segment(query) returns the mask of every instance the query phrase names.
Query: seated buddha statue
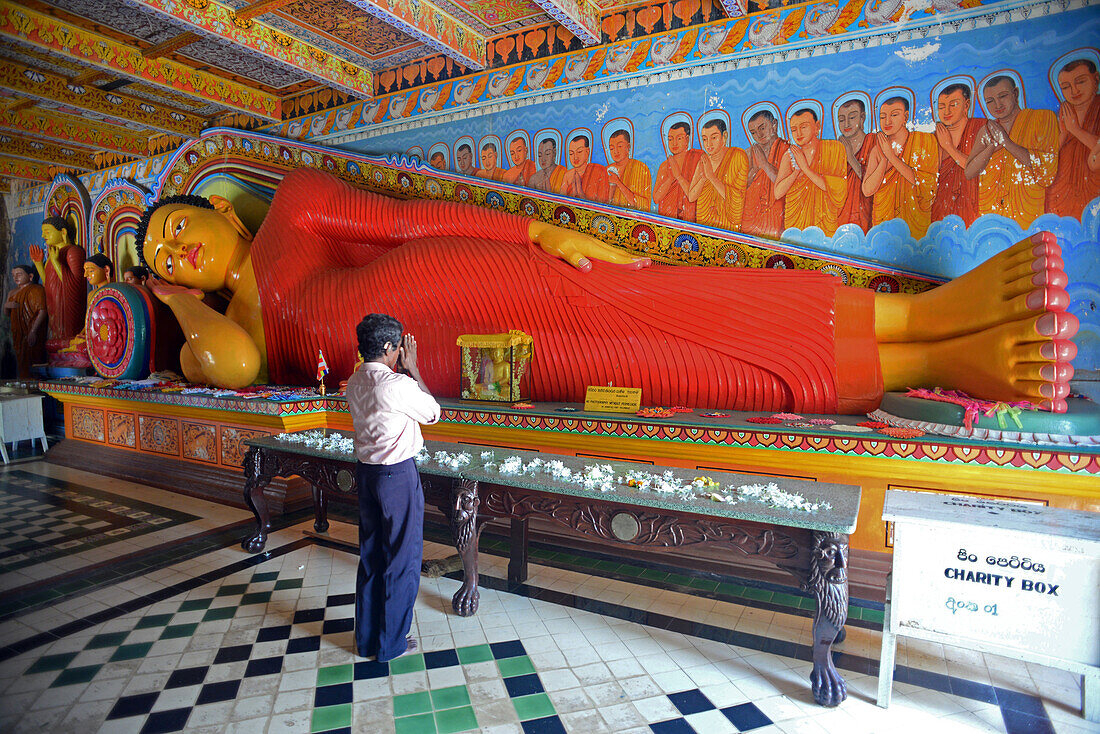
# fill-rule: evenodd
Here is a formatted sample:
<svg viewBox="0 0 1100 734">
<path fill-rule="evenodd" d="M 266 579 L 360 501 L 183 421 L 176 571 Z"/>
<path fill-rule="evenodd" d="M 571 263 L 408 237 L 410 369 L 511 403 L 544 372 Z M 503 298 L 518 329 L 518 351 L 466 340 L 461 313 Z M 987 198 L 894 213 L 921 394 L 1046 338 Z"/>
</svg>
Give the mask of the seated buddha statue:
<svg viewBox="0 0 1100 734">
<path fill-rule="evenodd" d="M 160 280 L 152 289 L 175 315 L 188 339 L 179 356 L 189 381 L 233 388 L 267 378 L 280 383 L 311 384 L 318 350 L 324 350 L 335 378 L 344 380 L 353 369 L 356 324 L 365 312 L 390 312 L 418 335 L 421 373 L 435 395 L 455 396 L 460 383 L 455 338 L 466 332 L 495 333 L 519 328 L 533 337 L 541 355 L 530 376 L 532 400 L 581 402 L 588 384 L 639 386 L 647 404 L 764 411 L 787 410 L 814 413 L 861 413 L 878 405 L 884 390 L 938 385 L 996 401 L 1032 400 L 1048 410 L 1065 411 L 1078 321 L 1067 310 L 1066 278 L 1056 239 L 1047 233 L 1029 237 L 956 280 L 920 294 L 889 294 L 848 287 L 822 272 L 651 265 L 588 236 L 510 214 L 440 201 L 402 201 L 360 190 L 318 170 L 302 169 L 286 174 L 254 238 L 225 198 L 170 197 L 147 208 L 138 229 L 139 253 Z M 233 295 L 223 315 L 202 303 L 202 291 L 224 290 Z"/>
<path fill-rule="evenodd" d="M 110 259 L 102 253 L 98 253 L 85 260 L 83 267 L 83 274 L 91 289 L 88 297 L 89 301 L 95 292 L 112 281 L 113 265 Z M 78 335 L 73 337 L 65 348 L 61 349 L 60 353 L 74 355 L 65 361 L 72 366 L 91 366 L 90 358 L 87 364 L 76 365 L 73 360 L 81 361 L 80 356 L 87 360 L 87 347 L 86 332 L 83 327 Z"/>
</svg>

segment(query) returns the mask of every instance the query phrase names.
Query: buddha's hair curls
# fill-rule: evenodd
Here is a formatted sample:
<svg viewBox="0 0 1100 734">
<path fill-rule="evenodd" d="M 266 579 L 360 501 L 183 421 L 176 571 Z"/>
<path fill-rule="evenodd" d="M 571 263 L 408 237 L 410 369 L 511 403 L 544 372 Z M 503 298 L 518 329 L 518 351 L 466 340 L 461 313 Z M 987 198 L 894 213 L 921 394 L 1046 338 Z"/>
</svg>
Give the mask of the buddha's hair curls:
<svg viewBox="0 0 1100 734">
<path fill-rule="evenodd" d="M 144 255 L 144 245 L 150 220 L 156 210 L 164 206 L 172 204 L 182 204 L 211 210 L 215 208 L 207 198 L 190 194 L 171 196 L 160 200 L 146 208 L 136 229 L 135 236 L 135 247 L 140 263 L 144 266 L 152 270 Z"/>
</svg>

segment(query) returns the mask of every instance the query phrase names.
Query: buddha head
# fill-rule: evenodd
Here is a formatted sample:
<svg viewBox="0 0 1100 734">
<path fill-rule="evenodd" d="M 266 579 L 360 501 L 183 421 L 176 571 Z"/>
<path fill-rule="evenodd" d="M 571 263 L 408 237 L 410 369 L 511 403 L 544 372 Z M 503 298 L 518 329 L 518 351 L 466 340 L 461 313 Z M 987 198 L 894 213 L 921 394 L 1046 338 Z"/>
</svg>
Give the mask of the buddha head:
<svg viewBox="0 0 1100 734">
<path fill-rule="evenodd" d="M 109 258 L 102 253 L 98 253 L 84 261 L 83 272 L 85 277 L 94 290 L 110 282 L 112 277 L 113 266 Z"/>
<path fill-rule="evenodd" d="M 136 241 L 141 244 L 138 249 L 143 264 L 159 277 L 169 283 L 210 292 L 232 287 L 240 267 L 248 256 L 252 235 L 237 216 L 231 203 L 222 196 L 212 196 L 208 199 L 190 195 L 180 195 L 161 200 L 146 210 L 138 227 Z"/>
<path fill-rule="evenodd" d="M 59 249 L 73 243 L 75 237 L 73 224 L 64 217 L 54 216 L 44 219 L 42 226 L 42 236 L 45 244 L 52 249 Z"/>
</svg>

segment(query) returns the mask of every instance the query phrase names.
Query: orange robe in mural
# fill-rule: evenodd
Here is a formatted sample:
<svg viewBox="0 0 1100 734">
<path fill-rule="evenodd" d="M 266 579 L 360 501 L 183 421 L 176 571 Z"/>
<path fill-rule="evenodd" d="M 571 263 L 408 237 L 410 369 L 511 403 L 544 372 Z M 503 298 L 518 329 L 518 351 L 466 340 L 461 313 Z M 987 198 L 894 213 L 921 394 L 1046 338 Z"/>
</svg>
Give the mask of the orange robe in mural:
<svg viewBox="0 0 1100 734">
<path fill-rule="evenodd" d="M 872 199 L 872 226 L 897 218 L 907 221 L 911 236 L 918 240 L 924 237 L 930 224 L 931 208 L 935 193 L 939 151 L 937 140 L 933 134 L 920 132 L 910 132 L 903 150 L 899 156 L 904 163 L 914 170 L 915 184 L 910 184 L 892 166 L 888 166 L 884 182 Z"/>
<path fill-rule="evenodd" d="M 648 166 L 640 161 L 633 159 L 628 159 L 619 172 L 619 177 L 628 188 L 635 193 L 638 199 L 637 203 L 632 203 L 625 194 L 616 187 L 612 190 L 610 203 L 620 206 L 648 212 L 651 206 L 652 196 L 652 178 Z M 613 167 L 618 168 L 620 164 L 613 163 L 609 168 Z"/>
<path fill-rule="evenodd" d="M 838 227 L 845 224 L 856 224 L 865 232 L 869 231 L 872 225 L 872 210 L 873 206 L 872 197 L 865 196 L 862 192 L 862 180 L 848 164 L 845 156 L 846 168 L 846 197 L 837 218 Z M 854 156 L 860 164 L 862 169 L 866 173 L 871 150 L 874 146 L 875 136 L 867 133 L 860 148 Z"/>
<path fill-rule="evenodd" d="M 659 214 L 691 222 L 695 221 L 696 203 L 688 200 L 687 193 L 674 182 L 663 198 L 657 202 Z M 690 183 L 693 177 L 703 153 L 701 149 L 691 149 L 685 152 L 681 172 L 682 176 Z M 658 178 L 661 174 L 661 168 L 669 165 L 668 160 L 658 169 Z"/>
<path fill-rule="evenodd" d="M 744 209 L 740 231 L 746 234 L 778 239 L 785 228 L 784 217 L 784 199 L 776 199 L 774 195 L 774 183 L 763 170 L 758 170 L 753 180 L 749 182 L 745 192 Z M 789 142 L 777 137 L 768 155 L 768 163 L 778 170 L 782 159 L 789 148 Z"/>
<path fill-rule="evenodd" d="M 500 167 L 496 167 L 491 172 L 480 168 L 475 172 L 475 176 L 495 181 L 503 181 L 506 171 Z"/>
<path fill-rule="evenodd" d="M 696 219 L 698 223 L 734 231 L 739 230 L 743 216 L 748 160 L 744 150 L 734 147 L 727 147 L 715 175 L 725 186 L 725 196 L 721 198 L 713 186 L 708 182 L 704 184 L 696 202 Z"/>
<path fill-rule="evenodd" d="M 939 166 L 935 198 L 931 212 L 931 221 L 939 221 L 952 214 L 960 216 L 968 227 L 979 217 L 978 204 L 978 179 L 967 179 L 963 168 L 950 155 L 942 154 Z M 981 118 L 969 118 L 956 149 L 965 156 L 969 156 L 978 137 L 982 131 L 986 121 Z"/>
<path fill-rule="evenodd" d="M 837 217 L 847 194 L 847 184 L 845 176 L 847 162 L 843 143 L 829 140 L 819 140 L 816 158 L 811 164 L 811 169 L 824 178 L 826 189 L 820 189 L 804 175 L 797 178 L 785 196 L 784 219 L 785 227 L 803 229 L 816 225 L 828 236 L 832 236 L 838 227 Z"/>
<path fill-rule="evenodd" d="M 583 192 L 583 198 L 594 202 L 607 203 L 609 199 L 609 183 L 605 166 L 589 162 L 581 179 L 581 184 Z"/>
<path fill-rule="evenodd" d="M 420 371 L 434 395 L 456 396 L 460 382 L 460 364 L 454 344 L 461 333 L 499 333 L 515 327 L 533 335 L 542 356 L 531 374 L 532 400 L 581 402 L 588 384 L 636 385 L 655 404 L 766 411 L 784 409 L 810 413 L 863 412 L 876 406 L 882 394 L 872 290 L 843 287 L 837 278 L 815 271 L 654 265 L 636 272 L 593 260 L 591 272 L 583 273 L 528 242 L 528 218 L 438 201 L 398 201 L 352 187 L 330 175 L 311 169 L 296 169 L 284 177 L 252 245 L 271 380 L 285 384 L 308 384 L 314 379 L 318 349 L 324 350 L 334 378 L 345 379 L 354 368 L 355 327 L 364 312 L 390 312 L 417 335 Z M 690 308 L 668 308 L 668 304 L 690 304 Z"/>
<path fill-rule="evenodd" d="M 1013 219 L 1025 230 L 1038 217 L 1046 211 L 1046 190 L 1053 182 L 1057 169 L 1057 156 L 1058 128 L 1056 115 L 1048 110 L 1020 109 L 1009 134 L 1012 140 L 1030 152 L 1030 166 L 1025 166 L 1002 147 L 996 151 L 979 177 L 979 210 L 981 214 L 998 214 Z"/>
<path fill-rule="evenodd" d="M 525 186 L 537 170 L 536 164 L 530 160 L 524 160 L 523 162 L 507 170 L 501 180 L 518 185 Z"/>
<path fill-rule="evenodd" d="M 1079 139 L 1069 134 L 1066 141 L 1061 144 L 1058 153 L 1058 169 L 1053 182 L 1047 190 L 1045 203 L 1047 211 L 1058 215 L 1080 219 L 1084 208 L 1093 199 L 1100 195 L 1100 171 L 1091 170 L 1087 164 L 1090 151 Z M 1081 125 L 1083 129 L 1094 135 L 1100 135 L 1100 96 L 1095 96 Z"/>
</svg>

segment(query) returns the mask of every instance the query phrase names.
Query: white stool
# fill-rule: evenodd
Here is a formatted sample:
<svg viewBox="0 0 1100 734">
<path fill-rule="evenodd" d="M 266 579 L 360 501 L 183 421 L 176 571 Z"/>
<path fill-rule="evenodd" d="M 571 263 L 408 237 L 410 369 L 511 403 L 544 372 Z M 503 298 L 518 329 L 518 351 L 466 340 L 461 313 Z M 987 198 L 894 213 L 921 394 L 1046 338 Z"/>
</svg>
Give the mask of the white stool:
<svg viewBox="0 0 1100 734">
<path fill-rule="evenodd" d="M 14 448 L 15 443 L 24 440 L 40 440 L 43 451 L 49 449 L 43 426 L 42 403 L 43 395 L 0 395 L 0 453 L 6 465 L 9 461 L 7 444 L 12 443 Z"/>
</svg>

